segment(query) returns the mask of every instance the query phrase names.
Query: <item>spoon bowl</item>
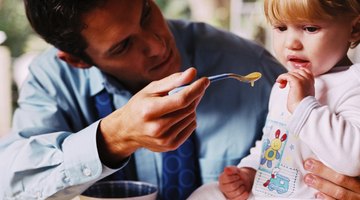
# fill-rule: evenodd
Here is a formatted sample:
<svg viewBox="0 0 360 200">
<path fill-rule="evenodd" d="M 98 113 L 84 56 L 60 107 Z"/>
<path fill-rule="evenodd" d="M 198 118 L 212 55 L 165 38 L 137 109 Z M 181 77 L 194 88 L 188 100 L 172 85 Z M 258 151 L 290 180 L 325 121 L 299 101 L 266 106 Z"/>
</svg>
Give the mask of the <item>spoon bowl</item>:
<svg viewBox="0 0 360 200">
<path fill-rule="evenodd" d="M 208 77 L 211 83 L 212 82 L 229 78 L 232 78 L 242 82 L 249 83 L 253 86 L 254 82 L 260 79 L 262 75 L 260 72 L 253 72 L 249 74 L 244 76 L 233 73 L 228 73 L 212 76 Z"/>
<path fill-rule="evenodd" d="M 252 85 L 250 86 L 254 86 L 254 82 L 260 79 L 262 75 L 260 72 L 253 72 L 244 76 L 238 74 L 232 73 L 227 73 L 211 76 L 207 78 L 211 81 L 209 82 L 213 82 L 225 79 L 232 78 L 242 82 L 249 83 Z M 171 95 L 180 91 L 185 88 L 188 84 L 181 86 L 174 89 L 169 92 L 168 94 Z"/>
</svg>

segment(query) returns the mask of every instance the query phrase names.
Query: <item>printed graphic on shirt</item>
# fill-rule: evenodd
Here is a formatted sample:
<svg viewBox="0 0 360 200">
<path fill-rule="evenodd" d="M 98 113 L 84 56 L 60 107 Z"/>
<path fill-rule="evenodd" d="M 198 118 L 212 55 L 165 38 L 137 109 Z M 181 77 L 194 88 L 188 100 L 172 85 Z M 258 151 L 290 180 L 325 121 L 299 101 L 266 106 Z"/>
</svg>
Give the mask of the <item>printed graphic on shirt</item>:
<svg viewBox="0 0 360 200">
<path fill-rule="evenodd" d="M 265 166 L 270 169 L 274 166 L 272 165 L 275 164 L 279 163 L 281 155 L 285 145 L 282 144 L 285 143 L 285 142 L 287 138 L 287 134 L 285 133 L 284 132 L 280 138 L 280 129 L 277 129 L 275 132 L 275 138 L 273 138 L 270 140 L 269 138 L 265 140 L 265 142 L 263 144 L 263 150 L 261 159 L 260 164 L 263 165 L 267 165 Z"/>
<path fill-rule="evenodd" d="M 279 168 L 274 168 L 270 174 L 267 172 L 262 171 L 258 171 L 256 177 L 256 183 L 254 187 L 255 194 L 256 193 L 260 193 L 267 196 L 280 197 L 287 197 L 291 196 L 294 192 L 297 179 L 298 175 L 298 170 L 281 165 L 280 166 Z"/>
<path fill-rule="evenodd" d="M 291 164 L 289 162 L 291 155 L 284 155 L 285 148 L 296 148 L 290 142 L 289 147 L 286 146 L 289 142 L 289 137 L 291 136 L 286 128 L 286 124 L 278 121 L 268 120 L 264 130 L 264 136 L 262 142 L 262 149 L 260 161 L 260 165 L 256 175 L 254 188 L 253 189 L 254 193 L 255 193 L 267 196 L 280 197 L 287 197 L 291 196 L 294 192 L 296 183 L 299 176 L 299 170 L 290 167 L 284 163 Z"/>
</svg>

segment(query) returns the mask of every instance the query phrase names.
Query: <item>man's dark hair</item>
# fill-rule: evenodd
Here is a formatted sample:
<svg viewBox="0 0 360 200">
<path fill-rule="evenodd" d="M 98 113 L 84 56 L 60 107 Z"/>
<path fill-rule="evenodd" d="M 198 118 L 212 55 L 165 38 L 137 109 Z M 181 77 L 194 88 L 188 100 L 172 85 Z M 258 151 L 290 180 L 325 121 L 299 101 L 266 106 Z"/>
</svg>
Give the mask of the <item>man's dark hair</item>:
<svg viewBox="0 0 360 200">
<path fill-rule="evenodd" d="M 47 42 L 53 45 L 57 48 L 65 52 L 69 53 L 82 59 L 90 64 L 92 64 L 90 57 L 85 52 L 87 45 L 87 43 L 81 35 L 81 31 L 86 27 L 82 20 L 82 16 L 87 12 L 91 11 L 106 1 L 104 0 L 24 0 L 25 9 L 27 17 L 33 29 Z"/>
</svg>

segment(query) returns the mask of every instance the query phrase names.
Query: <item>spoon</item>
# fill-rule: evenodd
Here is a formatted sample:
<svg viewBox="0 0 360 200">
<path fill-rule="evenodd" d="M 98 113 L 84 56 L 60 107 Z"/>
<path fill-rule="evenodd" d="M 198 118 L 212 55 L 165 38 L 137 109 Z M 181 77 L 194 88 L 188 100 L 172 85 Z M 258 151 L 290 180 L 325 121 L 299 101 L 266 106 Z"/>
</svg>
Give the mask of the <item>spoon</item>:
<svg viewBox="0 0 360 200">
<path fill-rule="evenodd" d="M 250 86 L 254 86 L 254 82 L 261 78 L 262 74 L 259 72 L 253 72 L 245 76 L 240 75 L 233 73 L 228 73 L 216 75 L 208 77 L 208 79 L 211 81 L 209 82 L 213 82 L 225 79 L 232 78 L 242 82 L 249 83 L 252 85 Z M 180 91 L 190 84 L 187 84 L 176 88 L 172 90 L 167 94 L 171 95 L 174 94 Z"/>
</svg>

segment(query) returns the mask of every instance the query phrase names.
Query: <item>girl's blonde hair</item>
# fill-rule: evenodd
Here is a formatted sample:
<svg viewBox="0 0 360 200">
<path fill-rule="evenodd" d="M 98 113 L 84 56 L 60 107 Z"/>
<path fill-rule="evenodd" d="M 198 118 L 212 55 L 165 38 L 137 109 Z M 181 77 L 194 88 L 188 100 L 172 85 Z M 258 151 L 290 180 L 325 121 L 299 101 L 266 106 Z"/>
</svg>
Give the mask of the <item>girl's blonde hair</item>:
<svg viewBox="0 0 360 200">
<path fill-rule="evenodd" d="M 284 22 L 297 22 L 312 21 L 317 19 L 328 20 L 334 19 L 341 16 L 349 16 L 353 18 L 360 16 L 360 0 L 264 0 L 264 10 L 266 18 L 271 24 L 279 23 Z M 360 42 L 360 41 L 356 41 L 351 44 L 351 48 L 356 47 Z"/>
</svg>

